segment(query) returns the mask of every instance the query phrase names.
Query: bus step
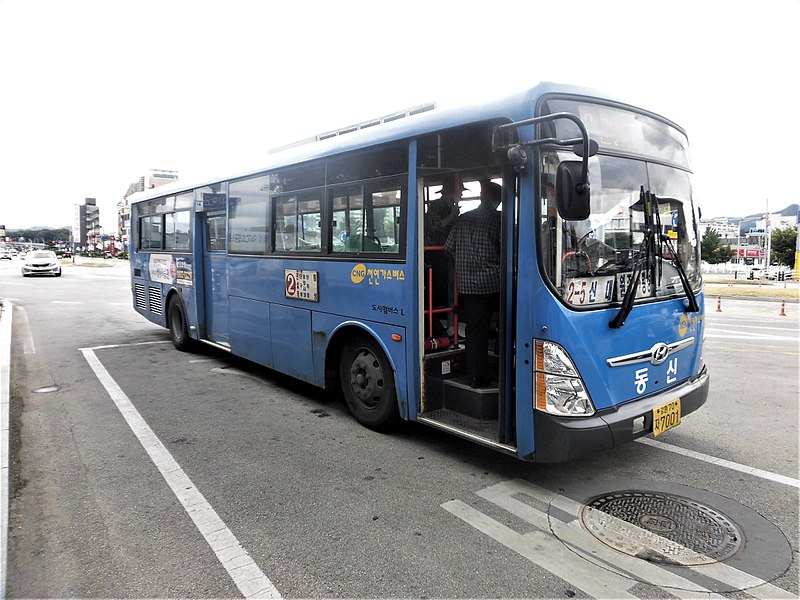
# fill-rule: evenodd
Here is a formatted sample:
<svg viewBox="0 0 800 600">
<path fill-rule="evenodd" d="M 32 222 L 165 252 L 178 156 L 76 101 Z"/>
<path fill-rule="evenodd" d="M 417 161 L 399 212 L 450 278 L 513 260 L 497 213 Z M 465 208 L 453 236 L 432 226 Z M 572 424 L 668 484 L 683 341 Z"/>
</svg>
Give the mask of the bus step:
<svg viewBox="0 0 800 600">
<path fill-rule="evenodd" d="M 484 420 L 473 418 L 451 410 L 445 409 L 439 409 L 419 415 L 427 422 L 438 423 L 446 426 L 452 430 L 469 434 L 488 441 L 497 442 L 497 437 L 498 424 L 497 420 Z"/>
<path fill-rule="evenodd" d="M 444 389 L 444 408 L 479 420 L 496 420 L 498 416 L 498 397 L 499 391 L 497 387 L 477 388 L 470 387 L 468 383 L 468 377 L 459 377 L 443 381 Z"/>
</svg>

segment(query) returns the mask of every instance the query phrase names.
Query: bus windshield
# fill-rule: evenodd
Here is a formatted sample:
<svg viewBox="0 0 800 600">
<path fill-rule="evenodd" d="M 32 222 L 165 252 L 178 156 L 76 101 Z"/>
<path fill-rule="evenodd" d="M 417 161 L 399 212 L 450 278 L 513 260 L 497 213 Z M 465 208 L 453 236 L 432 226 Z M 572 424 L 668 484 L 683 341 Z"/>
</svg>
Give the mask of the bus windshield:
<svg viewBox="0 0 800 600">
<path fill-rule="evenodd" d="M 615 155 L 604 154 L 602 149 L 610 144 L 600 131 L 600 153 L 590 159 L 591 209 L 589 219 L 568 222 L 558 215 L 555 198 L 555 173 L 561 160 L 574 160 L 574 154 L 558 149 L 543 149 L 539 155 L 539 172 L 541 193 L 539 250 L 544 274 L 563 300 L 572 307 L 605 306 L 621 302 L 629 286 L 634 283 L 637 264 L 641 270 L 635 297 L 637 302 L 686 294 L 680 271 L 684 271 L 692 290 L 697 291 L 701 284 L 699 245 L 696 237 L 689 171 L 654 161 L 669 159 L 679 164 L 686 160 L 685 149 L 675 142 L 679 132 L 664 127 L 649 127 L 647 144 L 638 144 L 623 137 L 613 141 Z M 617 114 L 625 115 L 620 128 L 630 120 L 630 114 L 619 110 L 606 113 L 603 123 L 610 128 L 609 121 Z M 663 154 L 649 158 L 659 147 Z M 598 135 L 588 125 L 589 136 Z M 626 151 L 638 157 L 622 156 Z M 658 140 L 661 129 L 666 130 Z"/>
</svg>

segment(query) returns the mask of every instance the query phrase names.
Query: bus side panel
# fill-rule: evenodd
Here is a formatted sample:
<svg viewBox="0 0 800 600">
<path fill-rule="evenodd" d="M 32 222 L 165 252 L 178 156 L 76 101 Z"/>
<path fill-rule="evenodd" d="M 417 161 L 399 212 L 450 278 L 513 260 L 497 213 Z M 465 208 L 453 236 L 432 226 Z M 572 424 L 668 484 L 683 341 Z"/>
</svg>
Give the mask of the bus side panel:
<svg viewBox="0 0 800 600">
<path fill-rule="evenodd" d="M 272 346 L 264 341 L 270 339 L 270 316 L 271 312 L 269 303 L 249 299 L 229 296 L 229 316 L 231 349 L 233 353 L 270 368 L 273 367 L 273 361 Z"/>
<path fill-rule="evenodd" d="M 272 304 L 269 311 L 269 327 L 272 332 L 284 332 L 280 334 L 272 335 L 271 339 L 273 362 L 274 369 L 306 382 L 314 382 L 314 362 L 312 352 L 311 311 L 277 304 Z"/>
<path fill-rule="evenodd" d="M 150 321 L 163 327 L 167 327 L 166 310 L 166 295 L 170 288 L 171 283 L 166 285 L 161 281 L 153 280 L 153 273 L 150 267 L 150 254 L 141 254 L 134 257 L 131 261 L 131 286 L 135 310 Z M 164 258 L 163 253 L 154 256 Z"/>
</svg>

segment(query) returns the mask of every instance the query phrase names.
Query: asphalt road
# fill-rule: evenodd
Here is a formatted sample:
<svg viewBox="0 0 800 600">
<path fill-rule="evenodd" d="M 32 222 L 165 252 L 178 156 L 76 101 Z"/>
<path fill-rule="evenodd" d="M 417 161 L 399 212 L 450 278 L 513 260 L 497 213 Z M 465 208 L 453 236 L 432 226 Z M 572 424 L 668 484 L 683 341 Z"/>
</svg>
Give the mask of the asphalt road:
<svg viewBox="0 0 800 600">
<path fill-rule="evenodd" d="M 194 354 L 176 352 L 165 333 L 132 311 L 126 262 L 104 266 L 66 265 L 61 279 L 24 279 L 6 262 L 0 267 L 1 294 L 15 305 L 11 352 L 12 480 L 7 583 L 7 597 L 238 597 L 247 593 L 287 597 L 644 597 L 707 597 L 702 590 L 739 597 L 798 597 L 798 304 L 786 305 L 782 317 L 779 303 L 724 299 L 720 313 L 708 302 L 706 359 L 713 378 L 708 404 L 654 444 L 639 442 L 568 465 L 530 465 L 412 423 L 387 436 L 359 427 L 338 398 L 211 349 Z M 630 490 L 681 502 L 716 522 L 731 521 L 727 541 L 731 555 L 701 566 L 658 563 L 589 534 L 591 512 L 584 505 L 596 497 Z"/>
</svg>

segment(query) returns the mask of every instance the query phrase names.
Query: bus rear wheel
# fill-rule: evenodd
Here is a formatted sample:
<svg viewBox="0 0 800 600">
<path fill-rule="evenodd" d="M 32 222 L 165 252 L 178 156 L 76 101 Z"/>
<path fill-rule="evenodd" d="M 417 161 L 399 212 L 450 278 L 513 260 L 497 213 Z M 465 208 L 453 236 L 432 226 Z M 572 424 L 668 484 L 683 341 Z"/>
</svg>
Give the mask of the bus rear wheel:
<svg viewBox="0 0 800 600">
<path fill-rule="evenodd" d="M 386 355 L 374 340 L 365 336 L 360 336 L 345 344 L 341 354 L 339 371 L 342 390 L 349 410 L 359 423 L 371 429 L 382 431 L 390 430 L 397 423 L 399 416 L 393 371 Z"/>
<path fill-rule="evenodd" d="M 167 321 L 171 340 L 176 349 L 183 351 L 191 350 L 193 340 L 189 335 L 185 315 L 185 311 L 181 300 L 176 296 L 172 296 L 168 305 Z"/>
</svg>

